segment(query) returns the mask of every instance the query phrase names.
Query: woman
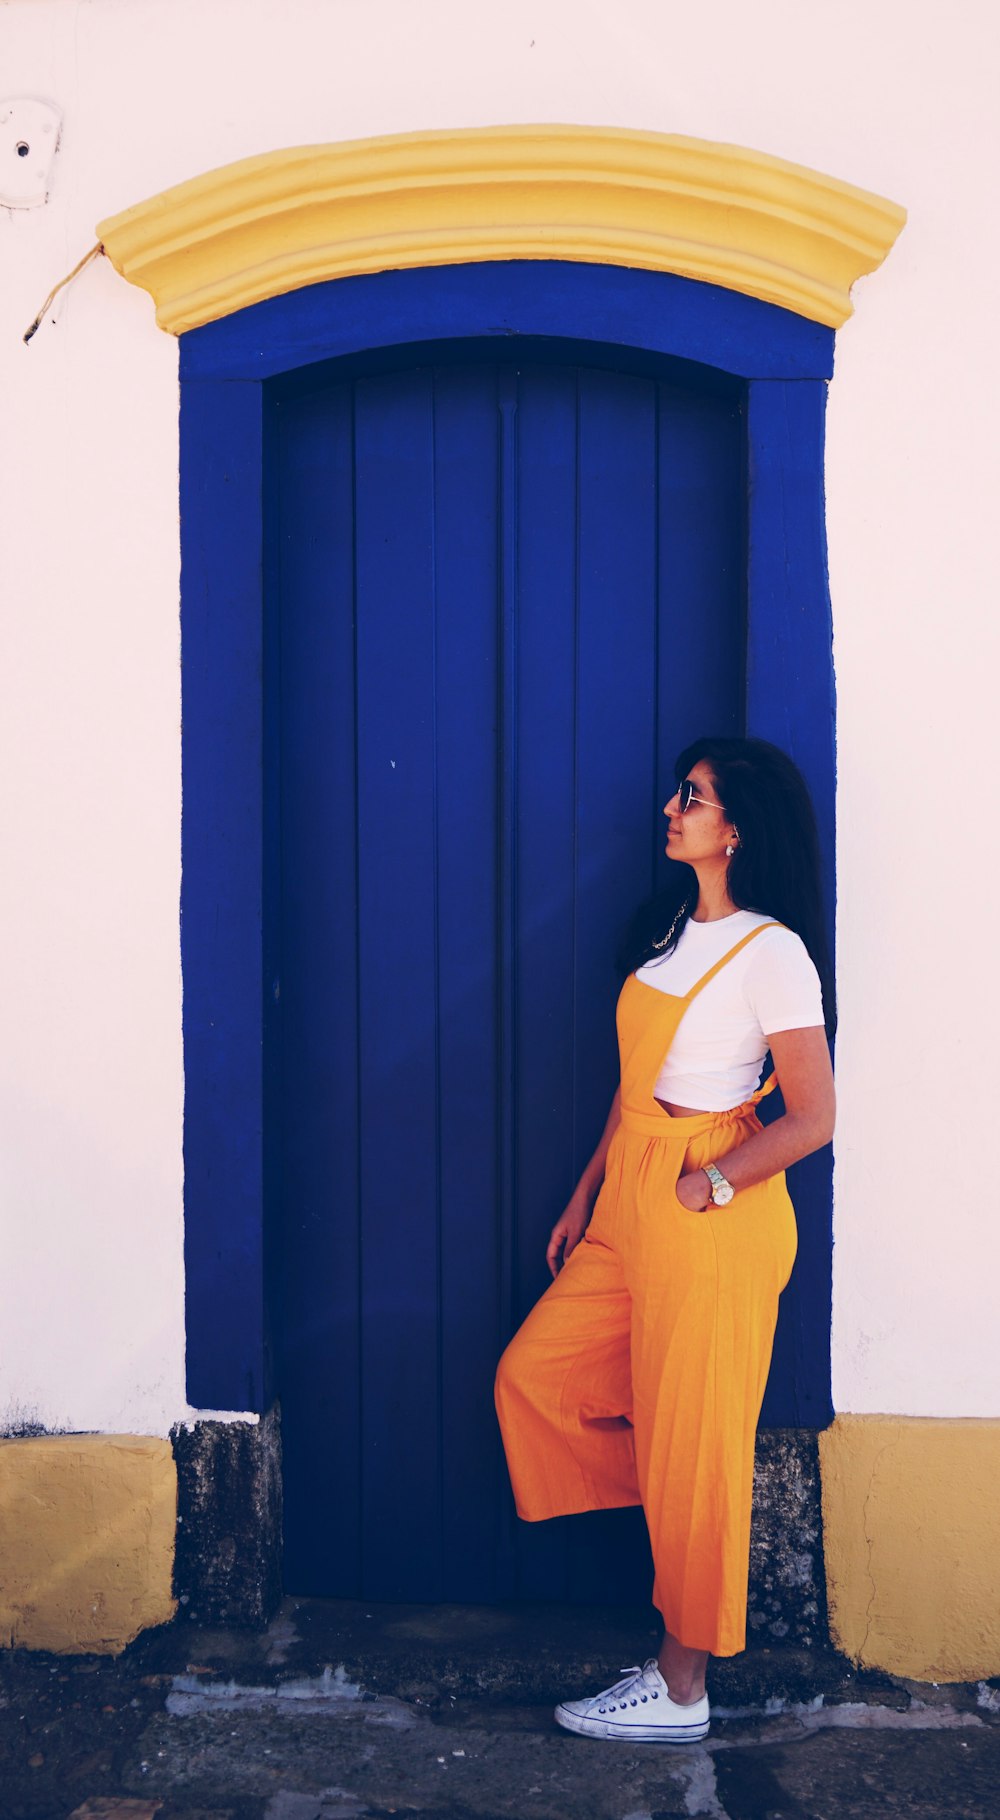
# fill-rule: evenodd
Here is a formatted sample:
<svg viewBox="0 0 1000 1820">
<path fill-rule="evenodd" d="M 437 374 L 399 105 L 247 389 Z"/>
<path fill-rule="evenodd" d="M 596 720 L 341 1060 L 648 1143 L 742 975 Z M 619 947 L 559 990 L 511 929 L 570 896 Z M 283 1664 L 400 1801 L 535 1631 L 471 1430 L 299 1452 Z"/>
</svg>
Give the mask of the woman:
<svg viewBox="0 0 1000 1820">
<path fill-rule="evenodd" d="M 552 1234 L 546 1255 L 553 1281 L 503 1353 L 497 1371 L 496 1402 L 518 1514 L 530 1521 L 598 1508 L 643 1504 L 656 1568 L 652 1599 L 665 1623 L 660 1653 L 600 1693 L 560 1703 L 554 1716 L 568 1730 L 600 1737 L 690 1742 L 710 1729 L 704 1670 L 710 1653 L 729 1656 L 744 1649 L 755 1437 L 771 1356 L 779 1295 L 789 1279 L 797 1248 L 795 1217 L 784 1169 L 831 1140 L 836 1100 L 828 1043 L 837 1022 L 831 973 L 823 931 L 818 840 L 812 807 L 802 776 L 787 755 L 764 740 L 702 739 L 679 755 L 677 788 L 665 807 L 671 888 L 636 926 L 617 1014 L 621 1077 L 601 1140 Z M 780 1079 L 785 1113 L 765 1129 L 754 1108 Z M 775 1067 L 765 1086 L 756 1088 L 769 1049 Z"/>
</svg>

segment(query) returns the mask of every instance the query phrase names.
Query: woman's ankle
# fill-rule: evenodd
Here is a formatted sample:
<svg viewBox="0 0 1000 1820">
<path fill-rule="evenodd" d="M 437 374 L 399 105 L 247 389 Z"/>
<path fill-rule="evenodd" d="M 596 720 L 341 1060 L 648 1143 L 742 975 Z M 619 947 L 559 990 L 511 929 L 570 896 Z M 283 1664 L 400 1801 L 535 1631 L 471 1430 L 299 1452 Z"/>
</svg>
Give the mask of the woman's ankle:
<svg viewBox="0 0 1000 1820">
<path fill-rule="evenodd" d="M 668 1687 L 671 1698 L 679 1704 L 693 1704 L 705 1695 L 706 1689 L 704 1681 L 690 1680 L 681 1677 L 676 1673 L 670 1674 L 662 1662 L 658 1662 L 658 1666 L 661 1674 Z"/>
<path fill-rule="evenodd" d="M 710 1652 L 683 1646 L 678 1639 L 666 1633 L 658 1654 L 658 1667 L 673 1700 L 682 1705 L 694 1705 L 706 1695 L 705 1677 Z"/>
<path fill-rule="evenodd" d="M 700 1687 L 696 1684 L 685 1685 L 674 1678 L 670 1680 L 661 1667 L 660 1671 L 667 1684 L 671 1699 L 676 1703 L 682 1705 L 693 1705 L 705 1695 L 706 1690 L 704 1684 Z"/>
</svg>

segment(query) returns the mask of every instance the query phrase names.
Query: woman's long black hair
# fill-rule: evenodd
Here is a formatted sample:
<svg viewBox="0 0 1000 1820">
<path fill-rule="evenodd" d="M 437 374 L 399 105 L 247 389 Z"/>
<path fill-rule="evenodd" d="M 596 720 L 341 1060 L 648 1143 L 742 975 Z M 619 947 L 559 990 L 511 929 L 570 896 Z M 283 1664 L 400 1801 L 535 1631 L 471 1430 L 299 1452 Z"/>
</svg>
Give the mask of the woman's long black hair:
<svg viewBox="0 0 1000 1820">
<path fill-rule="evenodd" d="M 728 866 L 728 892 L 735 906 L 774 917 L 799 935 L 814 962 L 821 981 L 827 1037 L 833 1038 L 837 1024 L 835 987 L 823 913 L 821 859 L 815 814 L 806 783 L 796 765 L 779 747 L 759 738 L 706 737 L 690 744 L 676 759 L 675 772 L 678 784 L 700 760 L 710 767 L 718 800 L 739 831 L 739 842 Z M 621 949 L 620 964 L 626 974 L 659 954 L 672 952 L 698 898 L 696 872 L 682 861 L 668 861 L 669 881 L 665 891 L 637 912 Z M 657 950 L 653 943 L 662 939 L 686 898 L 686 902 L 668 946 Z"/>
</svg>

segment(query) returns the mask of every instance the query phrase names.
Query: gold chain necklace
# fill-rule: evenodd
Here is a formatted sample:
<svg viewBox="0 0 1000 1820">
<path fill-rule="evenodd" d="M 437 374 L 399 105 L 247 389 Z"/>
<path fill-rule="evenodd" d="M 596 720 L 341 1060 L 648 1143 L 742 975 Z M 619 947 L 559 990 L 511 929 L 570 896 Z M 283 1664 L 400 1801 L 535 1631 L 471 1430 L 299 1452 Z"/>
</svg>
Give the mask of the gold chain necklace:
<svg viewBox="0 0 1000 1820">
<path fill-rule="evenodd" d="M 665 936 L 662 940 L 652 942 L 653 949 L 662 950 L 668 945 L 681 918 L 688 908 L 688 900 L 685 899 L 676 914 Z"/>
</svg>

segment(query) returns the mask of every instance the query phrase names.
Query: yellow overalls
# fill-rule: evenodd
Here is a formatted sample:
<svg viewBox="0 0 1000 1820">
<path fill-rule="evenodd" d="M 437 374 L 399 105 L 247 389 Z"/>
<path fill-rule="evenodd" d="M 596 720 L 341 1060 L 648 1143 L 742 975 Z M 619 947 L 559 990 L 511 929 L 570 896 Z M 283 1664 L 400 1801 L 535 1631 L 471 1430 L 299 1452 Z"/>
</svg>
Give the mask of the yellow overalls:
<svg viewBox="0 0 1000 1820">
<path fill-rule="evenodd" d="M 769 922 L 749 932 L 682 997 L 665 993 L 629 975 L 618 998 L 617 1023 L 621 1068 L 621 1120 L 608 1149 L 604 1181 L 584 1236 L 512 1339 L 497 1366 L 496 1403 L 518 1514 L 529 1522 L 597 1508 L 643 1505 L 656 1569 L 652 1598 L 668 1629 L 682 1644 L 726 1657 L 744 1649 L 755 1437 L 771 1356 L 779 1296 L 789 1279 L 797 1250 L 795 1215 L 782 1172 L 736 1193 L 730 1205 L 691 1212 L 675 1196 L 679 1176 L 721 1157 L 763 1128 L 754 1107 L 776 1084 L 774 1075 L 748 1100 L 732 1110 L 673 1118 L 653 1098 L 653 1087 L 681 1019 L 698 992 Z"/>
</svg>

